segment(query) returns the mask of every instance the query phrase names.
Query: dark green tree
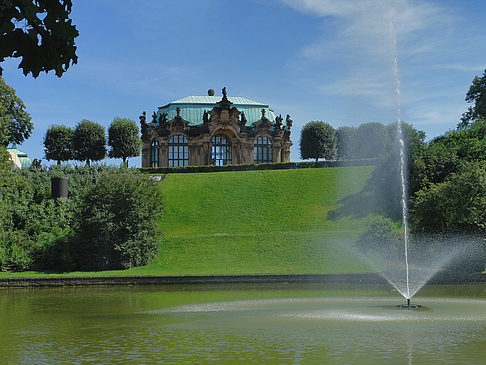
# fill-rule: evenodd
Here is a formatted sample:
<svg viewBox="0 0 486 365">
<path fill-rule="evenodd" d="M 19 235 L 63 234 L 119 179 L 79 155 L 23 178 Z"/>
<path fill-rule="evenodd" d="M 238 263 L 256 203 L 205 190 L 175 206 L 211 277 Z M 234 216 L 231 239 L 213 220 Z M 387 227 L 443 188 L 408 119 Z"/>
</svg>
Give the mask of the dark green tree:
<svg viewBox="0 0 486 365">
<path fill-rule="evenodd" d="M 0 4 L 0 62 L 10 57 L 18 58 L 23 57 L 19 66 L 25 75 L 31 73 L 35 78 L 42 71 L 54 70 L 58 78 L 73 64 L 77 63 L 76 47 L 74 40 L 79 34 L 69 17 L 72 5 L 72 0 L 2 0 Z M 0 76 L 3 71 L 0 66 Z"/>
<path fill-rule="evenodd" d="M 378 157 L 385 152 L 385 148 L 389 145 L 388 135 L 385 127 L 383 124 L 375 122 L 368 123 L 362 124 L 357 128 L 356 136 L 356 140 L 357 158 L 374 158 Z"/>
<path fill-rule="evenodd" d="M 430 184 L 425 188 L 417 192 L 413 200 L 413 209 L 410 211 L 414 230 L 420 232 L 461 233 L 486 233 L 486 161 L 465 162 L 457 173 L 451 174 L 441 183 Z"/>
<path fill-rule="evenodd" d="M 106 155 L 106 143 L 105 130 L 100 124 L 87 120 L 83 120 L 76 125 L 73 137 L 73 147 L 75 159 L 79 161 L 86 161 L 86 165 L 90 167 L 90 161 L 95 161 L 102 160 Z"/>
<path fill-rule="evenodd" d="M 4 79 L 0 75 L 0 141 L 1 145 L 6 147 L 10 143 L 14 142 L 20 144 L 31 135 L 33 128 L 30 115 L 26 112 L 24 102 L 15 94 L 15 90 L 5 83 Z"/>
<path fill-rule="evenodd" d="M 132 120 L 124 118 L 115 117 L 108 129 L 108 144 L 111 148 L 108 155 L 112 158 L 123 158 L 123 164 L 128 167 L 127 157 L 135 157 L 140 155 L 141 140 L 140 139 L 138 125 Z"/>
<path fill-rule="evenodd" d="M 357 145 L 357 128 L 353 127 L 344 126 L 337 129 L 337 154 L 339 159 L 353 159 L 357 158 L 357 153 L 356 149 Z"/>
<path fill-rule="evenodd" d="M 157 221 L 162 211 L 161 196 L 161 188 L 158 183 L 150 180 L 146 176 L 139 173 L 126 172 L 118 174 L 115 178 L 109 176 L 101 177 L 97 184 L 87 191 L 83 198 L 76 216 L 77 222 L 75 226 L 78 236 L 73 255 L 78 263 L 79 269 L 124 269 L 147 264 L 156 256 L 159 246 L 157 227 Z"/>
<path fill-rule="evenodd" d="M 469 123 L 474 121 L 481 120 L 486 120 L 486 69 L 480 79 L 477 75 L 473 80 L 472 83 L 466 95 L 465 101 L 469 103 L 474 103 L 474 105 L 469 107 L 465 113 L 463 113 L 460 125 L 459 123 L 459 128 L 463 128 L 467 127 Z"/>
<path fill-rule="evenodd" d="M 302 128 L 300 142 L 300 153 L 302 159 L 308 159 L 313 158 L 317 162 L 319 158 L 325 158 L 326 160 L 335 159 L 337 156 L 337 146 L 336 148 L 337 141 L 336 132 L 330 124 L 319 121 L 313 121 L 308 123 Z"/>
<path fill-rule="evenodd" d="M 61 162 L 70 160 L 74 157 L 73 150 L 73 140 L 74 132 L 71 128 L 61 125 L 52 125 L 46 132 L 44 139 L 45 154 L 47 160 L 53 160 L 57 161 L 58 166 L 61 166 Z"/>
</svg>

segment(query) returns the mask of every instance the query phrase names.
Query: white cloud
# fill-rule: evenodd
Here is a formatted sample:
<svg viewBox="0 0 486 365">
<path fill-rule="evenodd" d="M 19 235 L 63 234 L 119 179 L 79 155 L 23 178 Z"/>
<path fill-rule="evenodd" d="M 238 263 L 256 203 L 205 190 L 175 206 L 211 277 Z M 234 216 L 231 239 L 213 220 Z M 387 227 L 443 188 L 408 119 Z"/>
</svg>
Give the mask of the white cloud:
<svg viewBox="0 0 486 365">
<path fill-rule="evenodd" d="M 398 63 L 401 59 L 412 58 L 416 65 L 425 54 L 433 53 L 443 44 L 445 36 L 451 33 L 452 18 L 445 9 L 432 2 L 405 0 L 280 0 L 285 4 L 300 12 L 323 18 L 324 25 L 329 24 L 321 34 L 317 34 L 313 42 L 302 47 L 300 57 L 314 67 L 318 66 L 324 69 L 337 63 L 341 64 L 342 72 L 339 79 L 315 80 L 316 89 L 324 93 L 334 93 L 351 96 L 365 97 L 369 102 L 378 107 L 395 105 L 395 84 L 393 70 L 395 55 L 399 56 Z"/>
</svg>

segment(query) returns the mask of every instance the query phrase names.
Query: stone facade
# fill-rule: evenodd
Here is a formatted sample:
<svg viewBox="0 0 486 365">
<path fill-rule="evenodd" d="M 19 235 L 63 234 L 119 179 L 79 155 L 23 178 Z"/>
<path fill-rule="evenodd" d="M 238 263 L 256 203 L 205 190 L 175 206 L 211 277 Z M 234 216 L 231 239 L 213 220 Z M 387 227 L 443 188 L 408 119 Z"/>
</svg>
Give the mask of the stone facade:
<svg viewBox="0 0 486 365">
<path fill-rule="evenodd" d="M 292 143 L 290 139 L 290 133 L 292 122 L 288 114 L 284 125 L 282 116 L 274 117 L 272 121 L 266 117 L 268 107 L 260 110 L 261 116 L 259 120 L 252 123 L 247 120 L 244 111 L 240 111 L 227 97 L 225 87 L 222 98 L 210 111 L 204 111 L 200 117 L 200 123 L 195 123 L 182 118 L 181 112 L 184 105 L 177 106 L 176 113 L 172 119 L 168 120 L 168 113 L 162 113 L 154 113 L 151 123 L 147 123 L 145 111 L 140 117 L 143 144 L 142 151 L 142 167 L 192 166 L 203 165 L 248 164 L 270 162 L 289 162 Z"/>
</svg>

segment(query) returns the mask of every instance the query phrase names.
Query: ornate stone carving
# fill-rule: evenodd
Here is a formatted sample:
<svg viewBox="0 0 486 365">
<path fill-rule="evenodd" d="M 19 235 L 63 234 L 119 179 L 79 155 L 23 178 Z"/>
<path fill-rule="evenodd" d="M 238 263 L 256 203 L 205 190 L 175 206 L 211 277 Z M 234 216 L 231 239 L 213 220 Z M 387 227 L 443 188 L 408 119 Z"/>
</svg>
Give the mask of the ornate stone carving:
<svg viewBox="0 0 486 365">
<path fill-rule="evenodd" d="M 158 117 L 158 123 L 146 123 L 145 111 L 140 118 L 143 139 L 142 166 L 150 166 L 150 143 L 156 137 L 160 144 L 160 164 L 165 167 L 168 163 L 168 141 L 173 134 L 183 134 L 187 137 L 189 145 L 189 164 L 194 165 L 210 164 L 212 158 L 211 151 L 211 138 L 214 134 L 223 133 L 232 136 L 233 163 L 253 163 L 254 137 L 259 136 L 268 136 L 273 142 L 272 153 L 274 162 L 289 161 L 290 155 L 290 129 L 293 123 L 288 114 L 284 126 L 282 115 L 276 116 L 275 121 L 268 119 L 273 116 L 266 105 L 257 109 L 261 108 L 261 119 L 254 123 L 247 115 L 236 107 L 228 100 L 226 88 L 222 88 L 222 99 L 210 110 L 202 110 L 198 121 L 191 120 L 192 125 L 182 117 L 185 111 L 183 105 L 176 109 L 174 118 L 169 121 L 167 113 L 155 114 L 151 117 L 155 121 Z"/>
<path fill-rule="evenodd" d="M 276 129 L 281 129 L 282 125 L 282 123 L 283 119 L 281 115 L 279 115 L 279 116 L 275 118 L 276 123 L 275 126 Z"/>
<path fill-rule="evenodd" d="M 245 116 L 244 112 L 241 112 L 241 116 L 240 123 L 241 126 L 245 126 L 247 122 L 246 116 Z"/>
<path fill-rule="evenodd" d="M 163 113 L 159 116 L 159 120 L 158 121 L 160 126 L 165 127 L 167 123 L 167 119 L 168 115 L 167 113 Z"/>
<path fill-rule="evenodd" d="M 146 122 L 146 113 L 147 112 L 143 111 L 141 116 L 140 117 L 139 116 L 141 129 L 142 139 L 147 140 L 148 138 L 148 134 L 149 128 L 147 123 Z"/>
<path fill-rule="evenodd" d="M 287 115 L 286 118 L 286 124 L 289 130 L 292 126 L 293 122 L 291 118 L 290 119 L 290 115 Z"/>
</svg>

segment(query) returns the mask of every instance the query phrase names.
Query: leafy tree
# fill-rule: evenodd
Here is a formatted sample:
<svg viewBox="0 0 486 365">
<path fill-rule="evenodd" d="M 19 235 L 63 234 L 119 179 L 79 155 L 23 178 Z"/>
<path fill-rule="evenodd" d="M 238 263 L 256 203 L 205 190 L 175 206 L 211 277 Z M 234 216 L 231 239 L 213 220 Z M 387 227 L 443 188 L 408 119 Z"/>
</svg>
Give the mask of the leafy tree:
<svg viewBox="0 0 486 365">
<path fill-rule="evenodd" d="M 326 160 L 335 159 L 337 155 L 337 150 L 336 145 L 337 141 L 336 132 L 331 125 L 320 121 L 313 121 L 306 124 L 301 131 L 300 148 L 301 158 L 306 159 L 315 158 L 316 162 L 317 162 L 319 158 L 325 158 Z"/>
<path fill-rule="evenodd" d="M 14 142 L 20 144 L 31 135 L 33 128 L 30 115 L 26 112 L 24 102 L 15 94 L 15 90 L 5 83 L 4 79 L 0 75 L 0 144 L 6 147 L 10 143 Z"/>
<path fill-rule="evenodd" d="M 19 66 L 25 75 L 31 73 L 35 78 L 42 71 L 54 70 L 59 78 L 69 67 L 71 63 L 77 63 L 76 47 L 74 40 L 79 34 L 69 17 L 72 5 L 72 0 L 5 0 L 0 3 L 0 27 L 2 36 L 0 38 L 0 63 L 9 57 L 23 57 Z M 0 68 L 1 76 L 2 68 Z"/>
<path fill-rule="evenodd" d="M 465 162 L 457 173 L 450 174 L 444 182 L 430 184 L 425 188 L 417 192 L 413 200 L 413 209 L 410 211 L 414 230 L 422 232 L 463 233 L 486 233 L 486 161 Z"/>
<path fill-rule="evenodd" d="M 78 236 L 73 255 L 76 259 L 80 269 L 123 269 L 146 264 L 156 256 L 159 248 L 157 226 L 156 222 L 162 211 L 160 186 L 143 175 L 138 173 L 120 173 L 115 179 L 109 176 L 103 177 L 90 189 L 85 194 L 80 205 L 77 217 L 76 229 Z"/>
<path fill-rule="evenodd" d="M 353 159 L 357 158 L 357 128 L 344 126 L 337 129 L 337 154 L 339 159 Z"/>
<path fill-rule="evenodd" d="M 357 151 L 357 158 L 372 158 L 379 157 L 383 153 L 388 144 L 388 136 L 386 129 L 384 125 L 380 123 L 372 122 L 374 123 L 368 123 L 362 124 L 358 127 L 356 135 Z"/>
<path fill-rule="evenodd" d="M 73 158 L 73 148 L 72 143 L 74 132 L 71 128 L 64 126 L 52 125 L 46 132 L 44 140 L 45 153 L 47 160 L 56 160 L 59 167 L 62 161 L 67 161 Z"/>
<path fill-rule="evenodd" d="M 459 128 L 463 128 L 467 127 L 470 122 L 480 120 L 486 120 L 486 69 L 480 79 L 477 75 L 473 80 L 472 83 L 466 95 L 465 101 L 469 103 L 474 103 L 474 105 L 469 107 L 466 112 L 462 116 L 460 125 L 459 123 Z"/>
<path fill-rule="evenodd" d="M 90 167 L 90 161 L 95 161 L 102 160 L 106 155 L 106 143 L 105 130 L 100 124 L 87 120 L 83 120 L 76 125 L 73 137 L 73 146 L 75 159 L 79 161 L 86 161 L 86 165 Z"/>
<path fill-rule="evenodd" d="M 141 143 L 139 135 L 139 130 L 137 124 L 132 120 L 124 118 L 115 117 L 108 130 L 108 144 L 111 148 L 108 155 L 113 158 L 123 158 L 123 164 L 128 167 L 127 157 L 135 157 L 140 155 L 140 149 Z"/>
</svg>

